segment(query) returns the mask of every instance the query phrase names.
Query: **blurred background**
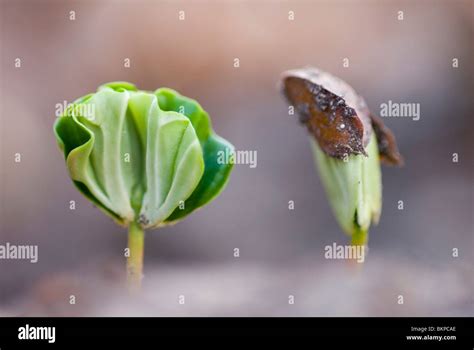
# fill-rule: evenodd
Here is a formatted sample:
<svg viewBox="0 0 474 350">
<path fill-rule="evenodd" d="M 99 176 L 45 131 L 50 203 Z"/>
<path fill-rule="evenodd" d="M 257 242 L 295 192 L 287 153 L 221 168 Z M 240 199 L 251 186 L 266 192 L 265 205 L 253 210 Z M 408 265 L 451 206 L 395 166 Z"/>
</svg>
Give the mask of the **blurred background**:
<svg viewBox="0 0 474 350">
<path fill-rule="evenodd" d="M 36 244 L 39 248 L 39 262 L 0 260 L 0 315 L 113 316 L 452 316 L 473 315 L 473 145 L 473 1 L 223 1 L 7 1 L 1 1 L 1 165 L 0 169 L 1 209 L 0 244 Z M 147 233 L 143 296 L 130 298 L 124 287 L 126 233 L 84 199 L 72 185 L 52 131 L 56 105 L 94 91 L 102 83 L 119 80 L 131 81 L 142 89 L 153 90 L 164 85 L 198 100 L 211 115 L 215 131 L 233 143 L 238 150 L 257 150 L 258 166 L 236 165 L 228 185 L 220 197 L 179 224 Z M 320 67 L 349 82 L 365 99 L 375 115 L 388 100 L 421 104 L 421 119 L 385 118 L 385 123 L 394 131 L 406 163 L 403 168 L 383 168 L 384 206 L 380 224 L 370 230 L 370 252 L 362 268 L 355 268 L 346 261 L 324 260 L 324 246 L 350 242 L 335 223 L 313 163 L 307 132 L 288 111 L 288 106 L 276 87 L 282 70 L 310 65 Z M 76 200 L 76 210 L 69 210 L 69 201 Z M 15 58 L 21 58 L 21 68 L 15 68 Z M 21 163 L 15 163 L 15 153 L 21 153 Z M 399 294 L 404 296 L 404 305 L 397 304 Z M 178 304 L 180 295 L 185 295 L 185 305 Z M 459 67 L 453 69 L 453 57 L 458 59 Z M 349 67 L 343 67 L 343 58 L 349 58 Z M 453 163 L 453 153 L 459 154 L 459 162 Z M 288 210 L 288 201 L 294 201 L 294 210 Z M 234 257 L 234 248 L 240 249 L 240 257 Z M 459 257 L 453 257 L 453 248 L 459 249 Z M 295 298 L 294 304 L 288 304 L 290 294 Z M 402 199 L 405 210 L 396 208 Z M 73 294 L 77 303 L 68 303 Z M 128 57 L 131 67 L 123 67 Z"/>
</svg>

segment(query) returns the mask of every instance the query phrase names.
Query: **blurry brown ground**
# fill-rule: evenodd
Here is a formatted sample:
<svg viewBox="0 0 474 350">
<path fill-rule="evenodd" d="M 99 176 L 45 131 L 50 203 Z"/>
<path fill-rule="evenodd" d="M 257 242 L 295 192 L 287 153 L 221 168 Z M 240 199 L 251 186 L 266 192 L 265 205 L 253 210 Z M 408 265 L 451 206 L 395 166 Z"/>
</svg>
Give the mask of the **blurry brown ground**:
<svg viewBox="0 0 474 350">
<path fill-rule="evenodd" d="M 289 2 L 249 1 L 168 2 L 160 1 L 30 1 L 1 1 L 1 210 L 0 243 L 39 244 L 39 263 L 0 260 L 0 315 L 304 315 L 309 316 L 362 315 L 473 315 L 473 65 L 473 1 L 293 1 Z M 127 298 L 122 289 L 124 232 L 82 198 L 72 186 L 52 132 L 56 105 L 95 90 L 102 82 L 128 80 L 144 90 L 167 86 L 198 100 L 211 115 L 215 130 L 243 150 L 258 150 L 258 168 L 236 165 L 227 189 L 214 202 L 177 225 L 147 234 L 144 294 L 138 301 Z M 404 169 L 384 168 L 384 209 L 379 226 L 371 230 L 370 253 L 363 269 L 355 273 L 343 262 L 324 260 L 324 245 L 347 242 L 331 214 L 313 164 L 306 132 L 287 111 L 287 105 L 275 87 L 281 71 L 312 64 L 347 80 L 366 100 L 370 108 L 378 114 L 380 104 L 388 101 L 421 103 L 421 119 L 391 118 L 384 121 L 394 131 L 406 161 Z M 13 68 L 16 57 L 22 58 L 22 69 Z M 77 200 L 77 210 L 69 211 L 69 200 Z M 460 68 L 452 69 L 452 57 L 458 57 Z M 342 68 L 342 58 L 350 58 L 350 68 Z M 178 305 L 178 295 L 186 295 L 186 305 Z M 22 163 L 13 163 L 16 152 L 22 153 Z M 405 210 L 397 211 L 397 200 L 404 200 Z M 70 294 L 76 295 L 77 305 L 68 305 Z M 186 21 L 178 21 L 179 10 L 185 10 Z M 397 21 L 398 10 L 404 10 L 405 21 Z M 123 68 L 124 57 L 131 59 L 131 68 Z M 459 163 L 451 163 L 453 152 L 459 153 Z M 240 58 L 240 69 L 233 68 L 233 58 Z M 288 200 L 295 201 L 295 211 L 288 211 Z M 76 21 L 69 21 L 68 13 L 76 10 Z M 295 305 L 288 305 L 289 294 L 296 296 Z M 289 10 L 295 11 L 295 21 L 288 21 Z M 404 295 L 405 305 L 396 304 L 399 295 Z M 459 258 L 451 257 L 454 247 L 459 248 Z M 240 259 L 232 256 L 235 247 L 240 249 Z"/>
</svg>

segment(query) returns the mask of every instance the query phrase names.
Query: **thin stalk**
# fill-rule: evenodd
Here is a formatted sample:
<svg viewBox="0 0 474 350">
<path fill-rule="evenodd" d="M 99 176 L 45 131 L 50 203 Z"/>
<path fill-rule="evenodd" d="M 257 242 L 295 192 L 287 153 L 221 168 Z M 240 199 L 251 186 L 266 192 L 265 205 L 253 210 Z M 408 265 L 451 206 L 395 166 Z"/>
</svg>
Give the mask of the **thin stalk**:
<svg viewBox="0 0 474 350">
<path fill-rule="evenodd" d="M 368 236 L 368 231 L 367 231 L 360 228 L 354 232 L 351 238 L 351 245 L 354 246 L 364 246 L 363 251 L 364 257 L 364 261 L 366 256 L 365 256 L 367 248 Z M 353 272 L 353 273 L 357 274 L 358 273 L 362 270 L 364 264 L 357 261 L 357 259 L 350 259 L 348 265 Z"/>
<path fill-rule="evenodd" d="M 132 222 L 129 227 L 128 238 L 129 257 L 127 259 L 127 279 L 130 290 L 137 291 L 141 289 L 142 276 L 143 270 L 144 242 L 144 231 L 137 222 Z"/>
<path fill-rule="evenodd" d="M 358 229 L 352 234 L 351 239 L 351 245 L 356 245 L 354 246 L 360 245 L 364 246 L 367 244 L 368 238 L 368 233 L 366 230 L 360 229 Z"/>
</svg>

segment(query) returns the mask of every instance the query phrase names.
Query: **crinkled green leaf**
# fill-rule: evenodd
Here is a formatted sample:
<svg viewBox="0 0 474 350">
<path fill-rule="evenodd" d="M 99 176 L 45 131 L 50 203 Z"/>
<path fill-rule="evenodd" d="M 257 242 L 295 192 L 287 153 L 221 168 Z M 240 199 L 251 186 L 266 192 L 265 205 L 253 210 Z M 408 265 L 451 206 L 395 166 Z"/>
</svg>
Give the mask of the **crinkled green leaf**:
<svg viewBox="0 0 474 350">
<path fill-rule="evenodd" d="M 346 161 L 334 158 L 327 155 L 322 151 L 315 140 L 311 137 L 311 143 L 315 160 L 322 182 L 327 194 L 331 207 L 338 222 L 344 231 L 349 235 L 353 237 L 353 241 L 365 244 L 370 223 L 378 223 L 382 205 L 381 176 L 379 156 L 376 138 L 373 134 L 366 150 L 368 156 L 360 155 L 349 155 Z"/>
<path fill-rule="evenodd" d="M 233 167 L 233 163 L 222 163 L 218 162 L 219 153 L 228 150 L 231 154 L 234 150 L 233 146 L 228 142 L 214 133 L 211 127 L 209 115 L 202 108 L 198 102 L 194 100 L 181 95 L 172 89 L 162 88 L 155 91 L 161 109 L 182 113 L 187 116 L 193 125 L 202 147 L 204 155 L 205 169 L 203 176 L 198 186 L 190 197 L 186 200 L 184 210 L 178 207 L 167 220 L 171 222 L 178 220 L 187 215 L 196 209 L 206 204 L 216 197 L 223 189 L 229 177 L 231 171 Z"/>
<path fill-rule="evenodd" d="M 81 192 L 101 209 L 120 223 L 126 225 L 135 220 L 145 228 L 160 226 L 183 217 L 215 197 L 225 184 L 230 171 L 230 167 L 217 167 L 208 159 L 213 159 L 215 149 L 229 144 L 216 136 L 211 129 L 209 117 L 195 101 L 183 97 L 171 90 L 161 89 L 154 93 L 139 91 L 130 83 L 117 82 L 102 85 L 96 93 L 77 99 L 56 122 L 54 129 L 60 147 L 64 153 L 68 170 L 72 179 Z M 81 115 L 85 105 L 93 106 L 93 116 Z M 175 100 L 184 105 L 188 113 L 179 113 Z M 182 202 L 186 203 L 184 209 L 179 209 Z"/>
</svg>

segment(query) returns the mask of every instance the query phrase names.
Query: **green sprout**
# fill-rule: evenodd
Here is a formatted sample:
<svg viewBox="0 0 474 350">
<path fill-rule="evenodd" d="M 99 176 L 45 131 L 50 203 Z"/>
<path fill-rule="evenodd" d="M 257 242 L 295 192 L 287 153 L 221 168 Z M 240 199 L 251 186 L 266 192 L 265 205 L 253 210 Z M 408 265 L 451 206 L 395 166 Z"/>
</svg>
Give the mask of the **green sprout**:
<svg viewBox="0 0 474 350">
<path fill-rule="evenodd" d="M 310 140 L 314 156 L 322 183 L 324 187 L 335 217 L 343 231 L 351 237 L 351 245 L 367 245 L 369 225 L 378 223 L 382 207 L 382 189 L 380 163 L 376 138 L 373 134 L 366 150 L 368 155 L 351 155 L 344 159 L 333 158 L 325 154 L 314 140 Z"/>
<path fill-rule="evenodd" d="M 55 122 L 54 130 L 57 141 L 64 154 L 69 175 L 80 192 L 117 223 L 128 228 L 128 242 L 127 277 L 132 288 L 140 288 L 143 267 L 144 231 L 176 223 L 212 200 L 222 191 L 228 180 L 233 164 L 218 162 L 218 155 L 222 152 L 233 152 L 233 145 L 214 133 L 209 116 L 197 102 L 165 87 L 152 92 L 138 90 L 134 85 L 124 82 L 114 82 L 100 86 L 97 92 L 77 99 Z"/>
<path fill-rule="evenodd" d="M 333 213 L 342 230 L 350 236 L 352 245 L 366 245 L 368 240 L 368 232 L 371 224 L 377 224 L 381 215 L 382 199 L 381 161 L 389 165 L 401 165 L 404 161 L 399 153 L 394 136 L 378 117 L 370 113 L 364 100 L 349 84 L 328 73 L 313 67 L 291 70 L 283 73 L 281 85 L 284 95 L 299 115 L 300 121 L 308 129 L 314 158 Z"/>
</svg>

